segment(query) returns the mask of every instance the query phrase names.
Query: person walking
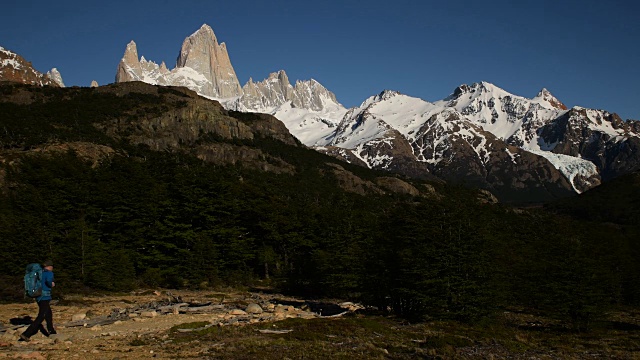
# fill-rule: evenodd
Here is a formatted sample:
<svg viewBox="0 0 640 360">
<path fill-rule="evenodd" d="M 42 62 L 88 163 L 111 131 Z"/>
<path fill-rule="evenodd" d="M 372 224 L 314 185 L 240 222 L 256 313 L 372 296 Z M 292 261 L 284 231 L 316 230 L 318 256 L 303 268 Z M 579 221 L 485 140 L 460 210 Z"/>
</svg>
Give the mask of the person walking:
<svg viewBox="0 0 640 360">
<path fill-rule="evenodd" d="M 52 311 L 50 305 L 52 288 L 55 286 L 53 270 L 53 263 L 50 259 L 43 263 L 44 266 L 42 280 L 42 294 L 36 298 L 39 310 L 36 318 L 24 332 L 20 336 L 20 341 L 29 341 L 30 337 L 36 334 L 39 330 L 47 337 L 56 333 L 53 323 Z M 43 320 L 47 322 L 47 330 L 45 330 L 42 324 Z"/>
</svg>

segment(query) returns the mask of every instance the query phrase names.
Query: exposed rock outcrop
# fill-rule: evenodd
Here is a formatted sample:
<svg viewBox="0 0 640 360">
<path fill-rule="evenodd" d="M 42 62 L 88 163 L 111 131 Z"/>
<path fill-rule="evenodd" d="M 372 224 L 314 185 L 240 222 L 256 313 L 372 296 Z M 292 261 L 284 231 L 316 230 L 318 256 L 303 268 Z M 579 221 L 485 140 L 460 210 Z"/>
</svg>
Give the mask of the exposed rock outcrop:
<svg viewBox="0 0 640 360">
<path fill-rule="evenodd" d="M 60 73 L 57 69 L 58 68 L 53 68 L 48 72 L 46 74 L 47 76 L 60 87 L 65 87 L 62 77 Z"/>
<path fill-rule="evenodd" d="M 55 68 L 45 74 L 42 73 L 33 68 L 31 62 L 26 61 L 23 57 L 0 46 L 0 81 L 7 81 L 40 86 L 55 86 L 57 87 L 64 86 L 61 75 Z"/>
<path fill-rule="evenodd" d="M 205 77 L 210 82 L 202 88 L 202 94 L 220 98 L 227 98 L 241 95 L 242 91 L 229 57 L 225 43 L 219 43 L 211 27 L 205 24 L 199 30 L 184 40 L 177 62 L 176 67 L 179 68 L 189 67 Z"/>
<path fill-rule="evenodd" d="M 243 96 L 236 101 L 235 108 L 242 110 L 247 110 L 265 112 L 271 112 L 279 106 L 290 101 L 292 108 L 307 109 L 313 111 L 322 111 L 330 107 L 340 106 L 335 95 L 319 83 L 313 79 L 306 81 L 296 81 L 295 86 L 292 86 L 286 73 L 283 69 L 278 72 L 271 73 L 266 80 L 255 82 L 251 79 L 243 86 Z"/>
<path fill-rule="evenodd" d="M 124 55 L 117 67 L 116 82 L 143 81 L 151 84 L 181 86 L 186 86 L 202 95 L 219 98 L 239 97 L 243 93 L 228 54 L 225 43 L 219 43 L 211 27 L 205 24 L 197 31 L 184 40 L 175 69 L 169 70 L 164 62 L 159 65 L 152 61 L 148 61 L 143 57 L 139 58 L 136 42 L 132 41 L 127 45 Z"/>
</svg>

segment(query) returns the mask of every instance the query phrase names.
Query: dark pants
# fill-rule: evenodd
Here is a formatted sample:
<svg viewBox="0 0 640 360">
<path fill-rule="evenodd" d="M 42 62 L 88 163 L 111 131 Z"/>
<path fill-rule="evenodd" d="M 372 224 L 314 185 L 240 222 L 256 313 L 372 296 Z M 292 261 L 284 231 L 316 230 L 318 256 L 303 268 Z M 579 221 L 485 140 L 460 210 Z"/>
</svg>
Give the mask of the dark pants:
<svg viewBox="0 0 640 360">
<path fill-rule="evenodd" d="M 52 311 L 50 305 L 50 300 L 42 300 L 38 302 L 39 311 L 37 316 L 33 323 L 27 328 L 23 334 L 24 336 L 29 337 L 34 335 L 40 330 L 43 334 L 47 336 L 51 333 L 55 332 L 53 325 L 52 315 Z M 43 320 L 46 320 L 48 332 L 47 332 L 42 324 Z"/>
</svg>

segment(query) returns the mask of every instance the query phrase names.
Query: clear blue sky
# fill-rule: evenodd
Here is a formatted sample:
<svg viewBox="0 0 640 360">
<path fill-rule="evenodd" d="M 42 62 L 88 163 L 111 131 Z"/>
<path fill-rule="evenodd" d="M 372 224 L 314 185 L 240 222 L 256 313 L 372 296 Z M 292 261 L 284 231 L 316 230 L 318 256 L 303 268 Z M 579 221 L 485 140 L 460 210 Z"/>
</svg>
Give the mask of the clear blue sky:
<svg viewBox="0 0 640 360">
<path fill-rule="evenodd" d="M 41 72 L 57 66 L 67 85 L 88 86 L 93 78 L 101 84 L 113 82 L 117 65 L 128 42 L 133 39 L 138 45 L 139 54 L 157 62 L 164 61 L 172 68 L 183 40 L 205 23 L 211 25 L 219 40 L 227 43 L 232 63 L 242 84 L 250 77 L 260 81 L 270 72 L 285 69 L 291 80 L 314 78 L 333 91 L 346 107 L 358 105 L 366 98 L 387 88 L 431 101 L 447 97 L 459 84 L 489 81 L 517 95 L 532 97 L 544 86 L 569 106 L 577 105 L 616 111 L 624 118 L 640 119 L 640 5 L 634 0 L 583 1 L 505 1 L 350 0 L 336 1 L 243 0 L 227 1 L 164 0 L 56 1 L 9 1 L 0 14 L 0 45 L 23 55 Z"/>
</svg>

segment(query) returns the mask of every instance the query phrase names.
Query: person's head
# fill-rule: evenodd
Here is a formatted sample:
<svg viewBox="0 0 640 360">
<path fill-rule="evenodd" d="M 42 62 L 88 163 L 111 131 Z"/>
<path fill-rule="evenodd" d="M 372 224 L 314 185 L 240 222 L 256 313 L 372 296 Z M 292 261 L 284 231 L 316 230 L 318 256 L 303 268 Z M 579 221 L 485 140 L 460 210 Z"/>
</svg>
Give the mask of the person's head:
<svg viewBox="0 0 640 360">
<path fill-rule="evenodd" d="M 47 271 L 52 271 L 53 269 L 53 262 L 50 260 L 46 260 L 43 265 L 44 269 L 49 270 Z"/>
</svg>

